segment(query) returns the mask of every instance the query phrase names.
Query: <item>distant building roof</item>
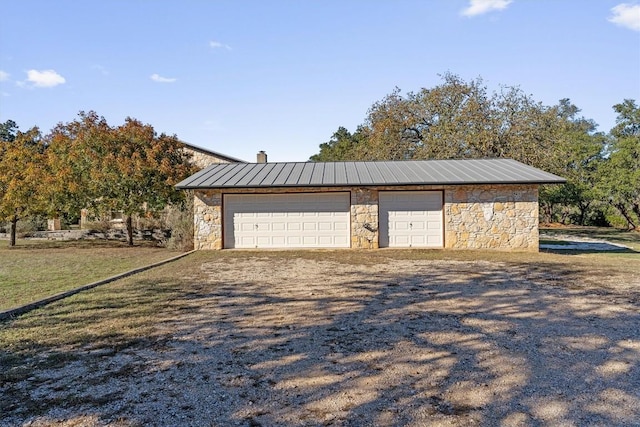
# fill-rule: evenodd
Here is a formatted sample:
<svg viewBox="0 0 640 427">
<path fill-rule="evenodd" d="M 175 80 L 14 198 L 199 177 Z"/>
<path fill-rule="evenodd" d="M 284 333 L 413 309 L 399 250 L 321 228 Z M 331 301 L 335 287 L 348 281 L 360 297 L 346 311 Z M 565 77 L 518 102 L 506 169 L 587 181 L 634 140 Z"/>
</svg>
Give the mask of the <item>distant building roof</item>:
<svg viewBox="0 0 640 427">
<path fill-rule="evenodd" d="M 186 147 L 192 150 L 197 151 L 214 156 L 232 163 L 246 163 L 244 160 L 238 159 L 218 152 L 201 147 L 191 144 L 181 140 L 180 142 Z"/>
<path fill-rule="evenodd" d="M 476 184 L 528 184 L 565 183 L 565 179 L 555 175 L 510 159 L 471 159 L 465 160 L 374 161 L 370 162 L 336 162 L 316 163 L 310 162 L 288 163 L 232 163 L 212 165 L 177 184 L 178 188 L 184 189 L 207 188 L 245 188 L 290 187 L 361 186 L 396 185 L 453 185 Z"/>
</svg>

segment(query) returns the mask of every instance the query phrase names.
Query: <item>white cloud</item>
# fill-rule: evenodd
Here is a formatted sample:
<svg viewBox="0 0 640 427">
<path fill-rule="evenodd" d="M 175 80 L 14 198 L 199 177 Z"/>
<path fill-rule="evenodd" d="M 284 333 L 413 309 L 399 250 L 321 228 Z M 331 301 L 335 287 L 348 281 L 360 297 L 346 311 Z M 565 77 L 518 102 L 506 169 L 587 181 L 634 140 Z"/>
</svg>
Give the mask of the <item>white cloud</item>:
<svg viewBox="0 0 640 427">
<path fill-rule="evenodd" d="M 172 83 L 177 81 L 177 78 L 171 78 L 163 77 L 156 73 L 155 73 L 150 76 L 151 80 L 152 80 L 159 83 Z"/>
<path fill-rule="evenodd" d="M 210 41 L 209 44 L 210 47 L 214 49 L 222 48 L 230 51 L 232 49 L 229 45 L 216 41 Z"/>
<path fill-rule="evenodd" d="M 502 10 L 506 8 L 513 0 L 470 0 L 470 3 L 468 7 L 461 11 L 461 14 L 465 16 L 474 16 L 479 15 L 490 12 L 496 10 Z"/>
<path fill-rule="evenodd" d="M 53 87 L 65 83 L 66 79 L 54 70 L 44 70 L 40 71 L 36 70 L 27 70 L 27 82 L 31 83 L 35 87 Z"/>
<path fill-rule="evenodd" d="M 617 25 L 636 31 L 640 31 L 640 4 L 635 4 L 635 5 L 623 3 L 612 8 L 611 11 L 613 15 L 607 20 Z"/>
<path fill-rule="evenodd" d="M 10 74 L 2 70 L 0 70 L 0 81 L 8 81 L 10 76 Z"/>
</svg>

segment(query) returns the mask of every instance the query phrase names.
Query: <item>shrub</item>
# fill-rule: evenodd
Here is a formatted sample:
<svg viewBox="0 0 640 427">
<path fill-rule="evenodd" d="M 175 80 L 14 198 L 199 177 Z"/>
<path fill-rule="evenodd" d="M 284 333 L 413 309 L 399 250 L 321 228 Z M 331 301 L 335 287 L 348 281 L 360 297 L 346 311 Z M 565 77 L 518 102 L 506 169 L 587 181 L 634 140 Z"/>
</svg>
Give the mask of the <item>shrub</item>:
<svg viewBox="0 0 640 427">
<path fill-rule="evenodd" d="M 184 206 L 169 206 L 167 209 L 167 224 L 171 231 L 171 235 L 167 242 L 167 248 L 172 250 L 189 251 L 194 249 L 194 232 L 193 195 L 190 191 L 186 194 Z"/>
</svg>

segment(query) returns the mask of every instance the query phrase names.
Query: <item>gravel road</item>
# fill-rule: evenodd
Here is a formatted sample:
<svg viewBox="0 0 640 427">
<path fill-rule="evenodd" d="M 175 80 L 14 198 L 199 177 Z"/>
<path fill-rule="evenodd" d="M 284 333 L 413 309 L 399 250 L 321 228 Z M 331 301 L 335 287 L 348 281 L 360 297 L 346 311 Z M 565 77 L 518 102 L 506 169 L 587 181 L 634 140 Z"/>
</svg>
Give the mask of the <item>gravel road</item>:
<svg viewBox="0 0 640 427">
<path fill-rule="evenodd" d="M 277 261 L 258 255 L 202 263 L 201 270 L 191 273 L 193 286 L 178 300 L 167 305 L 173 309 L 158 313 L 154 339 L 117 351 L 89 351 L 64 366 L 36 371 L 26 380 L 10 385 L 28 400 L 57 399 L 60 403 L 37 417 L 22 415 L 19 401 L 0 417 L 1 426 L 369 426 L 640 426 L 640 300 L 614 288 L 572 286 L 570 277 L 541 266 L 537 268 L 485 262 L 449 261 L 395 261 L 383 264 L 353 265 L 319 260 L 285 259 Z"/>
</svg>

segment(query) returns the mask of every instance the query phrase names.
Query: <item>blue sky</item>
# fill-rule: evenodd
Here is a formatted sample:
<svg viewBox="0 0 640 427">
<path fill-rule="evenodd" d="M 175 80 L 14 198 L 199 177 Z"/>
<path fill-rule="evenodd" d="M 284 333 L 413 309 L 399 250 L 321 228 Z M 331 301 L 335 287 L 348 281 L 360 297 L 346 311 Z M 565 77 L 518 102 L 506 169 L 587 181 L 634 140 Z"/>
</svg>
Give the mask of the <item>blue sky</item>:
<svg viewBox="0 0 640 427">
<path fill-rule="evenodd" d="M 80 110 L 94 110 L 112 125 L 120 125 L 128 115 L 193 144 L 253 162 L 257 151 L 266 150 L 270 161 L 305 161 L 342 125 L 352 131 L 364 121 L 368 108 L 398 86 L 404 93 L 441 84 L 440 74 L 450 71 L 468 81 L 481 76 L 491 92 L 501 85 L 517 86 L 547 106 L 567 97 L 606 132 L 616 123 L 612 106 L 628 97 L 640 101 L 640 1 L 603 0 L 318 0 L 224 1 L 106 0 L 102 1 L 44 0 L 1 1 L 4 19 L 0 28 L 0 122 L 12 118 L 23 131 L 37 124 L 46 133 L 57 123 L 74 120 Z"/>
</svg>

